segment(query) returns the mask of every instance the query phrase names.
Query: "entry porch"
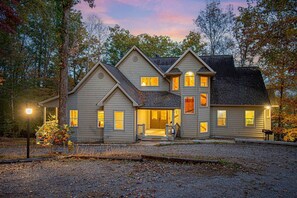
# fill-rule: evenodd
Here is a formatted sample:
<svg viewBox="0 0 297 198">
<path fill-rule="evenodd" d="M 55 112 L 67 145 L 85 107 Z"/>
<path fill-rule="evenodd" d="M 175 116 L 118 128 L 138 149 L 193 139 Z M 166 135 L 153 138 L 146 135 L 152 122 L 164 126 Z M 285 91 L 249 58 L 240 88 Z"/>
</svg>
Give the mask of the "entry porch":
<svg viewBox="0 0 297 198">
<path fill-rule="evenodd" d="M 137 112 L 137 139 L 146 140 L 172 140 L 180 130 L 180 109 L 169 109 L 171 110 L 165 109 L 138 109 Z"/>
</svg>

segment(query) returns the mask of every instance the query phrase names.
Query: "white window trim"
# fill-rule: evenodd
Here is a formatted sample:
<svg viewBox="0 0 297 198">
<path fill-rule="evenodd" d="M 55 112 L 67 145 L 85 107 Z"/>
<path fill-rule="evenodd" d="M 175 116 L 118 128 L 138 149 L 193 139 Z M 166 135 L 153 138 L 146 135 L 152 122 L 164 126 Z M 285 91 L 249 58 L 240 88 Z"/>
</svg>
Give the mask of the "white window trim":
<svg viewBox="0 0 297 198">
<path fill-rule="evenodd" d="M 114 131 L 124 131 L 125 129 L 125 111 L 115 110 L 117 111 L 113 111 L 113 123 L 114 121 L 113 125 Z M 115 112 L 123 112 L 123 129 L 116 129 L 115 124 Z"/>
<path fill-rule="evenodd" d="M 99 127 L 98 123 L 99 125 L 99 122 L 98 113 L 101 111 L 103 112 L 104 117 L 103 122 L 105 127 L 105 115 L 105 114 L 104 110 L 100 110 L 98 110 L 97 113 L 97 128 L 101 128 L 99 129 L 105 128 L 103 127 Z"/>
<path fill-rule="evenodd" d="M 172 81 L 171 90 L 174 92 L 180 91 L 180 77 L 179 76 L 176 76 L 172 77 Z M 178 89 L 176 90 L 173 89 L 174 85 L 173 87 L 174 84 L 173 81 L 174 83 L 173 78 L 179 78 L 178 79 Z"/>
<path fill-rule="evenodd" d="M 202 134 L 210 132 L 209 131 L 209 123 L 206 121 L 203 121 L 199 122 L 199 132 Z M 201 123 L 207 123 L 207 130 L 205 132 L 201 132 Z"/>
<path fill-rule="evenodd" d="M 184 97 L 184 105 L 183 110 L 184 114 L 189 115 L 194 115 L 196 112 L 195 108 L 196 109 L 195 107 L 196 106 L 195 103 L 196 105 L 195 101 L 195 96 L 189 95 L 185 96 Z M 193 97 L 194 101 L 194 112 L 192 113 L 187 113 L 185 112 L 185 108 L 186 104 L 185 106 L 186 102 L 185 101 L 186 97 Z"/>
<path fill-rule="evenodd" d="M 256 126 L 256 111 L 254 110 L 245 110 L 244 113 L 244 126 L 248 128 L 255 128 Z M 254 113 L 253 124 L 254 122 L 253 126 L 246 126 L 246 111 L 253 111 Z"/>
<path fill-rule="evenodd" d="M 74 128 L 78 128 L 79 124 L 79 113 L 78 109 L 70 109 L 69 112 L 69 127 Z M 72 111 L 77 111 L 77 126 L 71 126 L 71 113 L 70 112 Z"/>
<path fill-rule="evenodd" d="M 159 87 L 160 85 L 160 81 L 158 76 L 141 76 L 140 79 L 140 86 L 143 87 Z M 152 85 L 148 86 L 142 86 L 142 82 L 141 84 L 142 80 L 142 78 L 157 78 L 158 80 L 158 85 L 156 86 L 150 86 Z"/>
<path fill-rule="evenodd" d="M 218 109 L 216 115 L 216 126 L 219 127 L 227 127 L 227 120 L 228 115 L 227 114 L 227 110 L 223 109 Z M 226 115 L 225 122 L 226 124 L 224 125 L 218 125 L 218 118 L 219 120 L 218 113 L 220 111 L 226 111 Z"/>
<path fill-rule="evenodd" d="M 201 88 L 208 88 L 209 86 L 209 77 L 207 76 L 200 76 L 199 79 L 199 84 Z M 201 86 L 201 79 L 202 77 L 206 77 L 207 79 L 207 86 Z"/>
<path fill-rule="evenodd" d="M 200 93 L 199 96 L 199 105 L 201 108 L 205 108 L 208 107 L 208 93 Z M 201 94 L 206 94 L 206 106 L 202 106 L 201 103 Z"/>
<path fill-rule="evenodd" d="M 183 86 L 186 87 L 195 87 L 196 80 L 196 76 L 194 72 L 190 71 L 187 71 L 184 75 L 184 79 Z M 193 86 L 187 85 L 186 84 L 186 75 L 188 72 L 192 72 L 194 75 L 193 74 L 194 80 L 194 85 Z"/>
</svg>

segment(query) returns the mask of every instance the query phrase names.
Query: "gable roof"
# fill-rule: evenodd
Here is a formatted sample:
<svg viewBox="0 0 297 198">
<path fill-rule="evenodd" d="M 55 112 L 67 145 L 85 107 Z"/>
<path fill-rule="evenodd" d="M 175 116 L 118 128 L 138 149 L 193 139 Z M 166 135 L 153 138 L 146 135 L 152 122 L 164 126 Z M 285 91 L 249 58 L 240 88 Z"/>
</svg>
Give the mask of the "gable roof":
<svg viewBox="0 0 297 198">
<path fill-rule="evenodd" d="M 75 93 L 83 84 L 93 73 L 100 65 L 118 84 L 119 82 L 116 77 L 112 75 L 112 74 L 106 67 L 103 63 L 99 61 L 83 78 L 69 93 L 68 91 L 68 95 Z M 43 104 L 50 102 L 59 98 L 59 96 L 54 96 L 54 97 L 47 99 L 38 103 L 39 105 L 43 106 Z"/>
<path fill-rule="evenodd" d="M 143 96 L 144 100 L 143 106 L 140 107 L 142 108 L 180 108 L 181 106 L 181 96 L 165 91 L 142 91 Z"/>
<path fill-rule="evenodd" d="M 209 71 L 210 72 L 215 74 L 215 71 L 208 65 L 195 53 L 190 49 L 192 48 L 190 48 L 184 52 L 183 55 L 178 58 L 179 59 L 175 61 L 173 65 L 171 65 L 167 71 L 164 73 L 169 73 L 184 57 L 189 53 L 191 53 L 198 61 L 202 63 L 202 65 L 206 67 Z"/>
<path fill-rule="evenodd" d="M 160 69 L 160 68 L 155 65 L 141 50 L 135 46 L 133 46 L 125 55 L 115 66 L 116 68 L 128 57 L 131 52 L 135 50 L 136 51 L 150 64 L 158 73 L 160 73 L 161 76 L 164 76 L 163 72 Z"/>
</svg>

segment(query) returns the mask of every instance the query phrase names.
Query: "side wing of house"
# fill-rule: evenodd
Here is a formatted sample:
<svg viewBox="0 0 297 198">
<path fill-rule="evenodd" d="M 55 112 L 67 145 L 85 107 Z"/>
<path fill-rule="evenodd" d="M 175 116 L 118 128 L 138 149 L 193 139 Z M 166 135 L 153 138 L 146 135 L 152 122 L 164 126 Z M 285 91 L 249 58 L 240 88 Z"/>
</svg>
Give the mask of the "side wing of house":
<svg viewBox="0 0 297 198">
<path fill-rule="evenodd" d="M 137 47 L 133 47 L 120 61 L 115 67 L 119 69 L 125 76 L 135 87 L 141 91 L 169 91 L 169 83 L 163 76 L 162 71 L 151 62 Z"/>
<path fill-rule="evenodd" d="M 94 67 L 74 90 L 75 91 L 70 92 L 67 103 L 67 119 L 69 122 L 70 127 L 72 125 L 70 121 L 76 122 L 72 128 L 73 131 L 75 132 L 73 136 L 75 141 L 86 142 L 103 141 L 103 130 L 105 129 L 98 126 L 98 112 L 100 109 L 97 105 L 96 107 L 97 102 L 101 100 L 115 85 L 117 83 L 108 72 L 100 63 Z M 46 107 L 51 107 L 53 106 L 58 107 L 58 99 L 55 99 L 48 102 L 41 102 L 42 105 Z"/>
</svg>

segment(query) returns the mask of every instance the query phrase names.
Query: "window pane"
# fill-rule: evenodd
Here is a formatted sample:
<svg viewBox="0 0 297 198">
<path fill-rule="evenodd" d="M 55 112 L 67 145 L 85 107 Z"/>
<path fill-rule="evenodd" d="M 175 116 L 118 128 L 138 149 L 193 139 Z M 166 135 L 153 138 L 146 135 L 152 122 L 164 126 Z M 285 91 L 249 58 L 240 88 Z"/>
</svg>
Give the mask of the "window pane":
<svg viewBox="0 0 297 198">
<path fill-rule="evenodd" d="M 69 123 L 70 127 L 78 127 L 78 110 L 70 110 L 70 118 Z"/>
<path fill-rule="evenodd" d="M 200 86 L 203 87 L 208 87 L 208 77 L 204 77 L 202 75 L 200 78 Z"/>
<path fill-rule="evenodd" d="M 124 128 L 124 112 L 120 111 L 115 111 L 114 114 L 114 129 L 119 130 L 123 130 Z"/>
<path fill-rule="evenodd" d="M 220 126 L 226 126 L 226 110 L 218 110 L 217 113 L 217 125 Z"/>
<path fill-rule="evenodd" d="M 98 125 L 96 125 L 100 128 L 103 128 L 104 126 L 104 111 L 98 111 Z"/>
<path fill-rule="evenodd" d="M 158 86 L 159 85 L 158 82 L 158 77 L 151 77 L 150 80 L 151 84 L 150 82 L 150 86 Z"/>
<path fill-rule="evenodd" d="M 185 111 L 183 111 L 187 114 L 194 114 L 194 97 L 185 97 L 184 101 L 185 103 Z"/>
<path fill-rule="evenodd" d="M 207 94 L 200 94 L 200 105 L 206 107 L 207 105 Z"/>
<path fill-rule="evenodd" d="M 172 90 L 177 91 L 175 90 L 179 90 L 179 77 L 173 77 L 172 80 Z"/>
<path fill-rule="evenodd" d="M 167 120 L 167 111 L 163 110 L 161 112 L 161 120 Z"/>
<path fill-rule="evenodd" d="M 185 75 L 185 81 L 184 86 L 195 86 L 195 77 L 193 72 L 187 72 Z"/>
<path fill-rule="evenodd" d="M 255 122 L 254 124 L 255 111 L 245 111 L 245 126 L 254 126 Z"/>
<path fill-rule="evenodd" d="M 208 132 L 208 122 L 201 122 L 200 125 L 200 133 L 203 133 Z"/>
<path fill-rule="evenodd" d="M 160 78 L 156 77 L 141 77 L 141 86 L 159 86 L 159 82 L 158 79 Z"/>
</svg>

